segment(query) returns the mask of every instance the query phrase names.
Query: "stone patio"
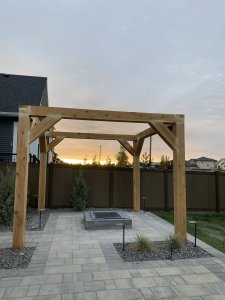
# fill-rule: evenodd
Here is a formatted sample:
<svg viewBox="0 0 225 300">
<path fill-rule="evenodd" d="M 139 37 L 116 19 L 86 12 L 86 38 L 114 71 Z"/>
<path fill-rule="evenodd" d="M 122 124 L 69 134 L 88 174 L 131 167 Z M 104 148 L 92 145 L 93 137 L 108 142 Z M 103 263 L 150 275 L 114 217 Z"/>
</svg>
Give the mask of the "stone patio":
<svg viewBox="0 0 225 300">
<path fill-rule="evenodd" d="M 37 246 L 28 268 L 13 270 L 0 270 L 0 299 L 59 299 L 66 300 L 75 299 L 79 300 L 144 299 L 193 299 L 197 300 L 204 299 L 211 300 L 225 299 L 225 255 L 202 242 L 197 240 L 198 244 L 216 257 L 208 258 L 193 259 L 170 261 L 156 261 L 129 263 L 122 261 L 112 244 L 114 242 L 122 242 L 122 229 L 85 231 L 82 220 L 83 213 L 56 211 L 50 215 L 48 222 L 43 232 L 27 232 L 26 239 L 26 246 Z M 165 221 L 150 213 L 141 213 L 127 212 L 128 217 L 132 218 L 134 228 L 126 230 L 126 241 L 132 241 L 138 232 L 144 234 L 153 240 L 161 240 L 168 236 L 173 230 L 173 226 Z M 0 240 L 0 247 L 11 247 L 11 233 L 1 233 Z M 189 240 L 193 240 L 192 236 L 188 236 Z"/>
</svg>

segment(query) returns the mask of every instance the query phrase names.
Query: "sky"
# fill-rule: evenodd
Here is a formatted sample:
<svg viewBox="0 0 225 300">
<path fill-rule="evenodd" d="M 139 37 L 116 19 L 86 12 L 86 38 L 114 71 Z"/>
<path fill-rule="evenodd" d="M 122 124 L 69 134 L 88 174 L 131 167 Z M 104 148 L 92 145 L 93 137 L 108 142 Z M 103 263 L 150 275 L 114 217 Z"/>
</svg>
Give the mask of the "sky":
<svg viewBox="0 0 225 300">
<path fill-rule="evenodd" d="M 186 152 L 186 159 L 204 156 L 219 159 L 225 156 L 225 117 L 225 0 L 116 0 L 110 1 L 98 0 L 0 0 L 0 72 L 16 74 L 48 77 L 49 106 L 160 113 L 185 114 Z M 66 140 L 54 148 L 61 158 L 84 159 L 91 159 L 95 154 L 99 157 L 100 144 L 102 147 L 102 160 L 109 156 L 115 161 L 115 155 L 119 150 L 119 143 L 115 141 Z M 62 121 L 57 126 L 57 130 L 77 131 L 81 132 L 136 133 L 148 127 L 149 125 L 74 121 Z M 172 152 L 159 137 L 152 137 L 152 154 L 154 161 L 158 161 L 163 154 L 172 158 Z M 149 151 L 149 139 L 146 140 L 142 151 Z"/>
</svg>

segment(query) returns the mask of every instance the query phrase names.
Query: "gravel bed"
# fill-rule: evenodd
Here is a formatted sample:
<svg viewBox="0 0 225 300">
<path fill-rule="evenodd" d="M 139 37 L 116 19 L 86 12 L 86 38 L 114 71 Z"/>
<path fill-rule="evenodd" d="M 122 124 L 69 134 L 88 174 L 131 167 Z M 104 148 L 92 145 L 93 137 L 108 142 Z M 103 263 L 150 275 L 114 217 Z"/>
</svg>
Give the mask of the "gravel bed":
<svg viewBox="0 0 225 300">
<path fill-rule="evenodd" d="M 14 251 L 13 252 L 11 248 L 8 248 L 0 249 L 0 269 L 10 269 L 27 268 L 35 249 L 35 247 L 26 247 L 21 250 Z"/>
<path fill-rule="evenodd" d="M 123 244 L 121 243 L 114 243 L 114 246 L 121 257 L 124 261 L 130 262 L 139 261 L 162 260 L 171 260 L 171 253 L 165 241 L 155 241 L 154 243 L 156 247 L 155 251 L 151 253 L 147 252 L 135 251 L 131 249 L 131 247 L 133 243 L 126 243 L 125 246 L 125 251 L 123 251 Z M 188 241 L 183 243 L 182 250 L 180 251 L 175 250 L 173 251 L 172 260 L 182 259 L 199 258 L 209 257 L 213 257 L 213 255 L 212 255 L 198 246 L 194 247 L 194 243 Z"/>
<path fill-rule="evenodd" d="M 44 229 L 47 222 L 50 214 L 50 210 L 48 209 L 46 209 L 43 213 L 42 211 L 41 220 L 41 228 L 40 225 L 40 215 L 37 209 L 33 208 L 28 208 L 27 211 L 26 230 L 29 231 L 37 231 L 42 230 Z M 12 231 L 13 228 L 12 225 L 6 225 L 0 224 L 0 232 L 5 232 Z"/>
</svg>

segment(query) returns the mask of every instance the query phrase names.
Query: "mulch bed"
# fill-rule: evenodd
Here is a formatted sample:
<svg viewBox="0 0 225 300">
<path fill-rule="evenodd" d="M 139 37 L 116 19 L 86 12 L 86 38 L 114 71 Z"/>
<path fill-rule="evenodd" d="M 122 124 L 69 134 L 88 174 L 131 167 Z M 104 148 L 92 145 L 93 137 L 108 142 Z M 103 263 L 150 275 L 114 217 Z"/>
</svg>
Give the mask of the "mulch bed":
<svg viewBox="0 0 225 300">
<path fill-rule="evenodd" d="M 42 211 L 41 220 L 41 228 L 40 225 L 40 215 L 37 209 L 33 208 L 28 208 L 27 211 L 26 230 L 31 231 L 37 231 L 42 230 L 44 229 L 49 217 L 50 213 L 50 212 L 47 208 L 43 213 Z M 7 232 L 12 231 L 12 225 L 8 225 L 0 224 L 0 232 Z"/>
<path fill-rule="evenodd" d="M 13 249 L 9 248 L 0 249 L 0 269 L 10 269 L 27 268 L 34 252 L 35 248 L 36 247 L 26 247 L 21 250 L 12 251 L 12 250 Z"/>
<path fill-rule="evenodd" d="M 133 243 L 126 243 L 125 246 L 125 251 L 123 251 L 123 244 L 121 243 L 114 243 L 114 246 L 121 257 L 124 261 L 129 262 L 141 261 L 162 260 L 171 260 L 171 253 L 165 241 L 155 241 L 154 243 L 157 249 L 153 252 L 148 252 L 134 251 L 131 247 Z M 198 246 L 194 247 L 194 243 L 188 241 L 183 243 L 182 250 L 178 251 L 174 249 L 172 256 L 172 260 L 183 259 L 198 258 L 213 257 L 213 255 L 212 255 Z"/>
</svg>

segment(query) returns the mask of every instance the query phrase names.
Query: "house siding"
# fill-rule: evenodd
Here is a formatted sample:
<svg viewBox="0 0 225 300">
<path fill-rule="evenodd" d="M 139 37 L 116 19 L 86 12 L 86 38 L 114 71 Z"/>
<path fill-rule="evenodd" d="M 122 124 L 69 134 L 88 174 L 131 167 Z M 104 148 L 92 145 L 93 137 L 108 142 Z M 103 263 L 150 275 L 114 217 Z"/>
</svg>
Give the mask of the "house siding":
<svg viewBox="0 0 225 300">
<path fill-rule="evenodd" d="M 12 153 L 13 137 L 13 125 L 14 119 L 8 118 L 0 118 L 0 153 L 6 153 L 10 154 Z"/>
</svg>

